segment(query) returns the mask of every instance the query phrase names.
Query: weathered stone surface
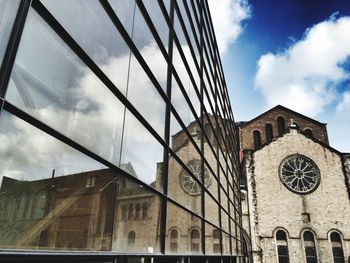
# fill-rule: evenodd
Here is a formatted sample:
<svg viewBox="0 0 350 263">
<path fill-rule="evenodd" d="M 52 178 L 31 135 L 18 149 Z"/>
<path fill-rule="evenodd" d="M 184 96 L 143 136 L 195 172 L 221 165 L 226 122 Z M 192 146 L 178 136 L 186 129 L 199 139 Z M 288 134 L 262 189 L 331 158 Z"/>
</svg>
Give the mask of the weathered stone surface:
<svg viewBox="0 0 350 263">
<path fill-rule="evenodd" d="M 247 186 L 248 194 L 249 218 L 252 236 L 252 247 L 254 254 L 254 262 L 277 262 L 277 248 L 275 238 L 275 229 L 280 228 L 287 230 L 290 262 L 294 263 L 305 262 L 305 256 L 303 240 L 301 239 L 302 231 L 308 229 L 315 233 L 317 254 L 319 262 L 333 262 L 332 253 L 332 248 L 329 236 L 331 230 L 336 230 L 341 233 L 345 257 L 349 257 L 350 241 L 350 211 L 348 190 L 346 183 L 341 155 L 337 152 L 316 142 L 293 130 L 259 150 L 254 152 L 251 156 L 246 154 Z M 284 158 L 293 154 L 301 154 L 313 160 L 320 170 L 321 178 L 320 184 L 314 192 L 304 195 L 293 193 L 283 185 L 279 177 L 279 165 Z M 310 213 L 310 222 L 302 221 L 302 213 Z M 243 207 L 244 213 L 248 214 L 248 208 L 246 203 Z"/>
</svg>

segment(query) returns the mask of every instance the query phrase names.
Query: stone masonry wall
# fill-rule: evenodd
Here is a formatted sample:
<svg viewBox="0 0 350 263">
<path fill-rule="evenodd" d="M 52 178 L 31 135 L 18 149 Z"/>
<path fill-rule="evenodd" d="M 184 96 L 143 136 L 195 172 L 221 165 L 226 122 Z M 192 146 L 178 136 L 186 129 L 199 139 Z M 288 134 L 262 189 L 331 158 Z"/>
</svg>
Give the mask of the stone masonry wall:
<svg viewBox="0 0 350 263">
<path fill-rule="evenodd" d="M 329 238 L 329 230 L 337 230 L 342 234 L 345 259 L 350 256 L 350 205 L 348 193 L 342 168 L 342 162 L 340 156 L 294 130 L 254 153 L 250 162 L 247 162 L 248 196 L 250 200 L 250 218 L 252 233 L 252 240 L 255 262 L 266 262 L 270 263 L 277 262 L 277 250 L 275 242 L 274 232 L 278 227 L 283 228 L 287 231 L 290 263 L 305 262 L 303 244 L 300 238 L 303 229 L 310 229 L 315 233 L 318 262 L 333 263 L 331 245 Z M 319 168 L 321 175 L 321 183 L 315 191 L 306 195 L 295 194 L 287 189 L 280 180 L 278 171 L 281 161 L 286 157 L 293 154 L 301 154 L 312 159 Z M 306 223 L 302 221 L 302 213 L 310 213 L 310 222 Z"/>
</svg>

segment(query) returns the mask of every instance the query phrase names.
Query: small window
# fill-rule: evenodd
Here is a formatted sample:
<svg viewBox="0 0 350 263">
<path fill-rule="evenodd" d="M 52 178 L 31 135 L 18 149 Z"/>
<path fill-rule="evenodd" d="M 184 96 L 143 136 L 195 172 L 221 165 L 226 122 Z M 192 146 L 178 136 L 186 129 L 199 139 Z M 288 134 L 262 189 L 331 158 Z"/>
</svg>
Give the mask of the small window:
<svg viewBox="0 0 350 263">
<path fill-rule="evenodd" d="M 122 213 L 121 218 L 122 220 L 126 220 L 127 218 L 127 207 L 128 206 L 124 205 L 122 207 Z"/>
<path fill-rule="evenodd" d="M 136 205 L 135 214 L 135 219 L 140 219 L 141 213 L 141 205 L 139 204 Z"/>
<path fill-rule="evenodd" d="M 128 245 L 133 246 L 135 244 L 136 236 L 135 232 L 134 231 L 130 231 L 128 235 Z"/>
<path fill-rule="evenodd" d="M 278 230 L 280 231 L 277 231 L 276 236 L 276 240 L 281 241 L 287 241 L 286 233 L 282 230 Z"/>
<path fill-rule="evenodd" d="M 144 203 L 142 207 L 142 218 L 145 219 L 148 217 L 148 209 L 149 205 L 146 203 Z"/>
<path fill-rule="evenodd" d="M 178 231 L 174 229 L 173 229 L 170 234 L 171 239 L 177 239 L 179 235 L 178 236 Z"/>
<path fill-rule="evenodd" d="M 266 138 L 267 142 L 271 142 L 273 138 L 273 132 L 272 125 L 269 123 L 268 122 L 265 126 L 266 134 Z"/>
<path fill-rule="evenodd" d="M 304 132 L 307 137 L 312 138 L 313 137 L 313 133 L 311 129 L 305 129 Z"/>
<path fill-rule="evenodd" d="M 261 136 L 259 131 L 255 130 L 253 133 L 254 147 L 256 149 L 260 148 L 261 146 Z"/>
<path fill-rule="evenodd" d="M 170 250 L 173 252 L 177 252 L 178 248 L 179 234 L 178 230 L 174 229 L 172 231 L 171 229 L 170 236 Z"/>
<path fill-rule="evenodd" d="M 280 117 L 277 118 L 277 122 L 278 128 L 279 136 L 282 136 L 285 132 L 285 120 L 284 118 L 280 116 Z"/>
<path fill-rule="evenodd" d="M 306 262 L 309 263 L 317 263 L 317 255 L 316 250 L 315 241 L 313 233 L 309 231 L 305 231 L 303 235 L 304 241 L 305 250 Z"/>
<path fill-rule="evenodd" d="M 220 230 L 216 229 L 214 229 L 213 232 L 213 251 L 215 254 L 219 254 L 221 253 L 220 244 Z"/>
<path fill-rule="evenodd" d="M 194 252 L 199 252 L 200 246 L 200 234 L 198 230 L 197 229 L 193 229 L 190 233 L 191 243 L 191 251 Z"/>
<path fill-rule="evenodd" d="M 131 205 L 129 205 L 128 215 L 128 219 L 131 220 L 134 218 L 134 207 L 131 203 Z"/>
<path fill-rule="evenodd" d="M 330 236 L 332 247 L 332 251 L 334 262 L 335 263 L 343 263 L 345 262 L 344 258 L 344 254 L 342 246 L 341 238 L 340 234 L 336 232 L 332 232 Z"/>
<path fill-rule="evenodd" d="M 288 248 L 287 237 L 286 232 L 282 230 L 278 230 L 276 233 L 277 250 L 278 256 L 278 262 L 281 263 L 289 263 L 289 257 Z"/>
</svg>

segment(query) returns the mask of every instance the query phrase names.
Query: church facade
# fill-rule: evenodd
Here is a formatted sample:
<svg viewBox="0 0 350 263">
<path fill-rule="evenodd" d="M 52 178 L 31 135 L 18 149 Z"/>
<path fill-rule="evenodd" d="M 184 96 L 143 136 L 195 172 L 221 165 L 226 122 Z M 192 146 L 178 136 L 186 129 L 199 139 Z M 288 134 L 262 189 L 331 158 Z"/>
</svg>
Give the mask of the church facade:
<svg viewBox="0 0 350 263">
<path fill-rule="evenodd" d="M 243 159 L 244 181 L 242 186 L 244 225 L 247 236 L 251 236 L 251 244 L 248 248 L 252 254 L 251 262 L 276 262 L 305 263 L 318 262 L 347 262 L 350 254 L 350 239 L 349 172 L 349 155 L 341 153 L 329 146 L 326 125 L 281 106 L 277 106 L 248 122 L 240 123 L 241 150 Z"/>
</svg>

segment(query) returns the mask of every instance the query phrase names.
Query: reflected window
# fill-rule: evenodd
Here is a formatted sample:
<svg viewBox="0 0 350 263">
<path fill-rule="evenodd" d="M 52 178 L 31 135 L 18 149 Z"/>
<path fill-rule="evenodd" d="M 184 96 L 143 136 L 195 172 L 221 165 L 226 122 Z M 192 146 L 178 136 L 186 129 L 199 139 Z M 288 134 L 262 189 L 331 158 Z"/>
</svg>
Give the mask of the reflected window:
<svg viewBox="0 0 350 263">
<path fill-rule="evenodd" d="M 145 219 L 148 217 L 148 209 L 149 205 L 146 203 L 144 203 L 142 207 L 142 218 Z"/>
<path fill-rule="evenodd" d="M 135 210 L 135 219 L 140 219 L 141 209 L 141 205 L 139 204 L 137 204 Z"/>
<path fill-rule="evenodd" d="M 121 219 L 123 220 L 127 220 L 127 207 L 128 206 L 124 205 L 122 207 L 122 212 Z"/>
<path fill-rule="evenodd" d="M 289 257 L 288 248 L 287 237 L 286 232 L 282 230 L 278 230 L 276 233 L 276 241 L 277 245 L 278 261 L 280 263 L 289 263 Z"/>
<path fill-rule="evenodd" d="M 254 148 L 257 149 L 261 147 L 261 138 L 260 131 L 256 130 L 253 132 Z"/>
<path fill-rule="evenodd" d="M 272 125 L 269 123 L 268 122 L 265 126 L 266 134 L 266 138 L 267 142 L 271 142 L 273 138 L 273 132 Z"/>
<path fill-rule="evenodd" d="M 332 251 L 334 263 L 344 263 L 344 254 L 342 246 L 341 238 L 340 234 L 336 232 L 332 232 L 330 236 L 331 243 L 332 247 Z"/>
<path fill-rule="evenodd" d="M 197 229 L 193 229 L 193 231 L 192 229 L 190 233 L 191 245 L 191 251 L 194 252 L 199 252 L 200 248 L 200 233 Z"/>
<path fill-rule="evenodd" d="M 134 231 L 130 231 L 128 235 L 128 244 L 129 246 L 133 246 L 135 244 L 136 236 L 135 232 Z"/>
<path fill-rule="evenodd" d="M 221 253 L 220 244 L 220 230 L 216 229 L 214 229 L 213 232 L 213 251 L 215 254 L 219 254 Z"/>
<path fill-rule="evenodd" d="M 96 186 L 95 185 L 95 177 L 88 177 L 86 183 L 86 187 L 88 188 Z"/>
<path fill-rule="evenodd" d="M 170 251 L 175 252 L 179 251 L 178 250 L 179 236 L 179 231 L 175 229 L 172 229 L 170 233 Z"/>
<path fill-rule="evenodd" d="M 317 256 L 315 242 L 314 236 L 312 232 L 310 231 L 305 231 L 303 235 L 304 242 L 304 246 L 306 259 L 306 263 L 317 263 Z"/>
<path fill-rule="evenodd" d="M 130 220 L 134 219 L 134 206 L 132 203 L 130 206 L 129 204 L 128 213 L 128 220 Z"/>
<path fill-rule="evenodd" d="M 277 118 L 277 124 L 278 128 L 279 136 L 282 136 L 285 132 L 285 120 L 284 118 L 280 116 L 280 117 Z"/>
</svg>

